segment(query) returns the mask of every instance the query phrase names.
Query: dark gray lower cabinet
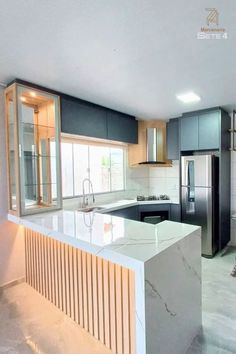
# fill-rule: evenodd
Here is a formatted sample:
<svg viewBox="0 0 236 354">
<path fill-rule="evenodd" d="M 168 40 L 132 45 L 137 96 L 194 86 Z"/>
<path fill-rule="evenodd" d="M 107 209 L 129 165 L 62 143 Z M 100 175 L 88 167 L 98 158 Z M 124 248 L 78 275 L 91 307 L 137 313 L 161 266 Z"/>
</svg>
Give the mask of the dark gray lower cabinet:
<svg viewBox="0 0 236 354">
<path fill-rule="evenodd" d="M 129 207 L 120 209 L 106 213 L 108 214 L 121 217 L 132 220 L 139 221 L 143 221 L 145 217 L 150 216 L 161 216 L 162 220 L 169 220 L 179 222 L 181 221 L 181 219 L 180 204 L 173 204 L 166 203 L 162 204 L 149 204 Z"/>
<path fill-rule="evenodd" d="M 121 217 L 132 220 L 139 221 L 139 211 L 138 206 L 131 206 L 133 207 L 124 208 L 109 212 L 108 213 L 108 214 L 116 216 Z"/>
<path fill-rule="evenodd" d="M 180 204 L 171 204 L 170 207 L 170 220 L 172 221 L 181 222 L 181 209 Z"/>
</svg>

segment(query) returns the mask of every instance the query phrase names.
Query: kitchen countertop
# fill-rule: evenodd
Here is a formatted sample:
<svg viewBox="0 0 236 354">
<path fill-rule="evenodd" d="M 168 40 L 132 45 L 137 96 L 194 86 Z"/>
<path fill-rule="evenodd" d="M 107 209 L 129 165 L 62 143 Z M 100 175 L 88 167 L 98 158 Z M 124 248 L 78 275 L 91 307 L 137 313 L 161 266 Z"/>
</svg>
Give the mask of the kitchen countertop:
<svg viewBox="0 0 236 354">
<path fill-rule="evenodd" d="M 168 353 L 183 353 L 197 334 L 201 325 L 201 227 L 168 221 L 164 221 L 156 225 L 144 223 L 110 215 L 93 212 L 87 213 L 70 210 L 57 211 L 22 217 L 8 215 L 8 220 L 45 235 L 49 238 L 97 256 L 112 263 L 134 271 L 134 286 L 133 290 L 134 301 L 136 350 L 137 354 L 166 353 L 166 346 L 171 334 L 171 340 L 168 347 Z M 104 285 L 109 293 L 109 283 L 105 282 Z"/>
<path fill-rule="evenodd" d="M 9 221 L 19 224 L 67 244 L 86 251 L 117 263 L 130 268 L 135 268 L 135 262 L 143 263 L 160 253 L 172 245 L 186 237 L 200 228 L 196 226 L 168 221 L 155 225 L 140 222 L 100 213 L 86 213 L 75 211 L 62 210 L 58 211 L 22 217 L 14 216 L 10 214 L 8 216 Z"/>
<path fill-rule="evenodd" d="M 97 206 L 103 209 L 99 210 L 99 213 L 104 213 L 113 211 L 117 210 L 134 206 L 143 205 L 153 205 L 158 204 L 156 205 L 167 204 L 178 204 L 180 203 L 176 203 L 169 199 L 170 200 L 156 200 L 142 201 L 138 201 L 135 199 L 123 199 L 125 200 L 120 200 L 110 203 L 106 203 L 98 204 Z"/>
</svg>

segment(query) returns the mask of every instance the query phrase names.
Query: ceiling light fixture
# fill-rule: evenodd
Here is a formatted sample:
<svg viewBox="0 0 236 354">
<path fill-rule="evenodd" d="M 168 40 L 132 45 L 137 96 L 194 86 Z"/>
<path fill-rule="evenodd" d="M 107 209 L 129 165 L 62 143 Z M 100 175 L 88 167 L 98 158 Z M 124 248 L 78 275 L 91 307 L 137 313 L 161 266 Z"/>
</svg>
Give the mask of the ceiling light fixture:
<svg viewBox="0 0 236 354">
<path fill-rule="evenodd" d="M 26 98 L 23 96 L 20 97 L 20 98 L 22 102 L 26 102 Z"/>
<path fill-rule="evenodd" d="M 181 95 L 176 95 L 177 98 L 181 101 L 185 103 L 189 103 L 196 102 L 200 101 L 201 98 L 196 94 L 193 92 L 187 92 L 189 93 L 179 94 Z"/>
<path fill-rule="evenodd" d="M 30 92 L 31 97 L 36 97 L 36 93 L 33 91 Z"/>
</svg>

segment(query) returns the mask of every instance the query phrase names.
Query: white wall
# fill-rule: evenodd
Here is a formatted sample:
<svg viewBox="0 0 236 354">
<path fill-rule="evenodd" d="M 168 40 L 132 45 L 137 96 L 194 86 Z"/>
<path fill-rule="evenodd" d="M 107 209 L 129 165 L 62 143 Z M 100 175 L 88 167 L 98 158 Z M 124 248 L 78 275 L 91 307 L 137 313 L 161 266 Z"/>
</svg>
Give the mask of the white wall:
<svg viewBox="0 0 236 354">
<path fill-rule="evenodd" d="M 24 244 L 23 235 L 20 228 L 13 224 L 7 221 L 7 189 L 6 166 L 5 136 L 4 113 L 4 101 L 3 90 L 0 86 L 0 286 L 23 277 L 25 276 L 24 257 Z"/>
</svg>

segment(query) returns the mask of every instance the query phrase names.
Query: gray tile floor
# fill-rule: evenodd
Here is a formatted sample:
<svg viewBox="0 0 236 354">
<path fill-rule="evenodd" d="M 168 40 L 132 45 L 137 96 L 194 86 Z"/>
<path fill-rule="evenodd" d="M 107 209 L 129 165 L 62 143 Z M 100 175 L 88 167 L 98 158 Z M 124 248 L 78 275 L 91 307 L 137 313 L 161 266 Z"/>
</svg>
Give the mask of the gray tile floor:
<svg viewBox="0 0 236 354">
<path fill-rule="evenodd" d="M 203 297 L 202 301 L 203 311 L 203 327 L 202 332 L 194 341 L 187 354 L 236 354 L 236 277 L 229 276 L 235 264 L 236 248 L 229 248 L 227 253 L 222 257 L 218 256 L 213 259 L 202 259 L 203 289 Z"/>
<path fill-rule="evenodd" d="M 0 295 L 0 353 L 15 354 L 108 354 L 112 354 L 108 349 L 76 324 L 53 305 L 25 283 L 22 283 L 3 291 Z"/>
<path fill-rule="evenodd" d="M 25 283 L 7 289 L 0 294 L 0 353 L 17 354 L 29 354 L 33 353 L 42 354 L 82 354 L 86 353 L 97 354 L 107 354 L 111 352 L 83 330 L 78 327 L 68 318 L 51 304 Z M 231 271 L 235 263 L 236 252 L 236 248 L 231 248 L 224 257 L 216 257 L 210 260 L 203 258 L 203 328 L 202 332 L 194 341 L 187 354 L 236 354 L 236 279 L 230 276 Z"/>
</svg>

